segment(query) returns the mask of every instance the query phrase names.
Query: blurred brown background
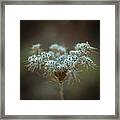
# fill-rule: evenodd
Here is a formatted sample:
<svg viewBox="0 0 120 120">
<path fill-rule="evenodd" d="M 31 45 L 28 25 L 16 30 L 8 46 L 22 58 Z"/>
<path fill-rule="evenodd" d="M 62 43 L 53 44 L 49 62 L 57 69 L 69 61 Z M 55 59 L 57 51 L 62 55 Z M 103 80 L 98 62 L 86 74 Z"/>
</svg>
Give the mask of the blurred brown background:
<svg viewBox="0 0 120 120">
<path fill-rule="evenodd" d="M 98 53 L 92 55 L 92 58 L 99 67 L 100 65 L 100 21 L 98 20 L 21 20 L 20 23 L 20 43 L 21 53 L 20 60 L 21 58 L 20 69 L 21 73 L 20 74 L 20 99 L 23 100 L 59 100 L 59 96 L 58 91 L 59 91 L 58 86 L 54 83 L 48 82 L 50 81 L 46 79 L 36 73 L 27 71 L 25 67 L 25 63 L 24 62 L 31 53 L 30 53 L 32 45 L 35 44 L 40 43 L 42 47 L 43 48 L 48 50 L 48 48 L 51 44 L 56 43 L 62 45 L 64 45 L 69 51 L 69 49 L 73 49 L 74 45 L 79 42 L 84 42 L 88 41 L 89 42 L 91 46 L 98 48 Z M 77 83 L 73 85 L 74 86 L 65 84 L 64 87 L 64 96 L 66 100 L 99 100 L 100 98 L 100 69 L 95 70 L 85 71 L 80 74 L 81 79 L 81 83 Z"/>
</svg>

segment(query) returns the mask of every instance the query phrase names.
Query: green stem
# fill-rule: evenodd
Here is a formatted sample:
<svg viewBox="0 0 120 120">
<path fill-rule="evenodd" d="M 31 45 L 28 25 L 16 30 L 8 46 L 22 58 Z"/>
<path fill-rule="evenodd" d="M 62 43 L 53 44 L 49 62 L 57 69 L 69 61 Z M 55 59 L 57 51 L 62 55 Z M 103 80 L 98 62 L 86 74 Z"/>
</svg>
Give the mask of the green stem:
<svg viewBox="0 0 120 120">
<path fill-rule="evenodd" d="M 60 99 L 63 100 L 64 100 L 64 99 L 63 86 L 64 86 L 63 82 L 61 83 L 59 83 L 59 89 Z"/>
</svg>

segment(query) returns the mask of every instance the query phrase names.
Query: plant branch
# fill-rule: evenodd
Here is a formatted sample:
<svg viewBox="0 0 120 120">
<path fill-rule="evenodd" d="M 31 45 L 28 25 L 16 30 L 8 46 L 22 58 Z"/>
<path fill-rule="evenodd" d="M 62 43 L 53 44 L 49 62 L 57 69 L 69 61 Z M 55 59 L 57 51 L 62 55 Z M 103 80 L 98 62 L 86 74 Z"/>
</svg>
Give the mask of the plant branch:
<svg viewBox="0 0 120 120">
<path fill-rule="evenodd" d="M 61 83 L 59 83 L 59 89 L 60 99 L 63 100 L 64 100 L 64 99 L 63 86 L 64 86 L 63 82 Z"/>
</svg>

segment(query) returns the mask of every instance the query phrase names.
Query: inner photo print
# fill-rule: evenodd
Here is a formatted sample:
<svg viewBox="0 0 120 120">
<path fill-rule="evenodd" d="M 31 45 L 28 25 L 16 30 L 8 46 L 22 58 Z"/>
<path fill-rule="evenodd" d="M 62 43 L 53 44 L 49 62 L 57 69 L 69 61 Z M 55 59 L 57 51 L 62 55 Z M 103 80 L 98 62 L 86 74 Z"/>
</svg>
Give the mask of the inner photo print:
<svg viewBox="0 0 120 120">
<path fill-rule="evenodd" d="M 20 100 L 100 100 L 100 20 L 21 20 L 20 23 Z"/>
</svg>

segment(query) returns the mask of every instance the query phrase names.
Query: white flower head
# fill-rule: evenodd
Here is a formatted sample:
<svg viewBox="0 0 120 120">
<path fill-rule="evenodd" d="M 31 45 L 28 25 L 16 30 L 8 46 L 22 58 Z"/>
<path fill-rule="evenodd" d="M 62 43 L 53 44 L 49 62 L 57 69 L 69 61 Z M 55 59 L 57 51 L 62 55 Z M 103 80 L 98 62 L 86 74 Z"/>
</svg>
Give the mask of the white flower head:
<svg viewBox="0 0 120 120">
<path fill-rule="evenodd" d="M 57 44 L 53 44 L 48 48 L 54 52 L 56 52 L 56 56 L 60 56 L 62 54 L 66 53 L 66 49 L 62 46 Z"/>
<path fill-rule="evenodd" d="M 32 49 L 36 49 L 34 48 L 39 49 L 40 48 L 40 44 L 39 43 L 34 45 L 33 44 Z"/>
<path fill-rule="evenodd" d="M 80 50 L 81 51 L 86 50 L 90 48 L 90 45 L 87 41 L 86 43 L 80 43 L 76 44 L 75 49 L 76 50 Z"/>
<path fill-rule="evenodd" d="M 53 44 L 48 48 L 51 50 L 57 50 L 59 46 L 58 44 Z"/>
<path fill-rule="evenodd" d="M 92 49 L 92 48 L 87 41 L 86 43 L 79 43 L 75 45 L 75 49 L 68 51 L 67 52 L 66 48 L 57 44 L 53 44 L 49 47 L 50 51 L 43 51 L 43 50 L 39 52 L 37 51 L 37 55 L 36 52 L 36 50 L 41 50 L 40 49 L 40 44 L 33 45 L 32 49 L 35 51 L 35 53 L 32 54 L 34 55 L 29 56 L 27 60 L 28 63 L 27 68 L 28 66 L 28 70 L 34 71 L 35 70 L 40 70 L 45 72 L 45 75 L 47 72 L 47 75 L 52 76 L 55 74 L 57 77 L 61 77 L 60 80 L 68 77 L 65 77 L 65 75 L 68 76 L 66 75 L 74 76 L 74 79 L 76 79 L 76 73 L 78 73 L 77 68 L 75 68 L 83 65 L 92 66 L 94 66 L 95 65 L 93 61 L 87 54 L 82 54 L 85 53 L 87 49 Z M 62 74 L 63 76 L 63 78 L 62 78 Z"/>
<path fill-rule="evenodd" d="M 40 44 L 39 43 L 32 46 L 32 51 L 34 54 L 38 54 L 41 50 L 40 48 Z"/>
</svg>

